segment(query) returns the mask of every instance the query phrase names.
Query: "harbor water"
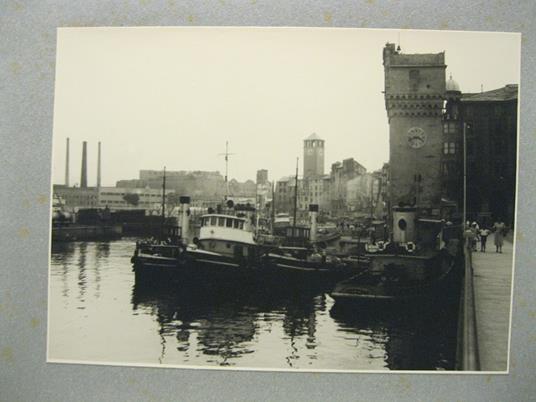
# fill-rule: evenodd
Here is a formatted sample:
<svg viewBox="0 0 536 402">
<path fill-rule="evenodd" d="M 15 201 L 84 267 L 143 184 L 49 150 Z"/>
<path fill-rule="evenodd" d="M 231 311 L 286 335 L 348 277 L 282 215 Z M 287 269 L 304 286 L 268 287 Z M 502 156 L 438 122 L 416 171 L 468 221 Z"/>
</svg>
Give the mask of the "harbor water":
<svg viewBox="0 0 536 402">
<path fill-rule="evenodd" d="M 330 285 L 319 283 L 274 283 L 269 286 L 234 283 L 212 282 L 209 277 L 204 283 L 157 281 L 148 282 L 135 277 L 130 260 L 135 246 L 135 239 L 122 239 L 117 241 L 57 243 L 52 246 L 49 286 L 49 359 L 53 361 L 210 367 L 322 370 L 453 370 L 455 363 L 458 298 L 455 292 L 435 306 L 393 307 L 361 306 L 342 308 L 329 296 Z"/>
</svg>

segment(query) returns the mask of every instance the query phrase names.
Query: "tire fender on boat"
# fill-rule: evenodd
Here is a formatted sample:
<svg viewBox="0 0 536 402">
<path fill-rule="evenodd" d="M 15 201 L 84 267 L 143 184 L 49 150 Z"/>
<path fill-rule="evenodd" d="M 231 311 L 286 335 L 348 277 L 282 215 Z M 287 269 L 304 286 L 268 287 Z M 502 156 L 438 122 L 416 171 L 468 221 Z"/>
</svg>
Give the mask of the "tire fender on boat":
<svg viewBox="0 0 536 402">
<path fill-rule="evenodd" d="M 405 248 L 408 253 L 412 253 L 415 252 L 416 248 L 416 247 L 415 243 L 411 242 L 409 242 L 404 245 Z"/>
</svg>

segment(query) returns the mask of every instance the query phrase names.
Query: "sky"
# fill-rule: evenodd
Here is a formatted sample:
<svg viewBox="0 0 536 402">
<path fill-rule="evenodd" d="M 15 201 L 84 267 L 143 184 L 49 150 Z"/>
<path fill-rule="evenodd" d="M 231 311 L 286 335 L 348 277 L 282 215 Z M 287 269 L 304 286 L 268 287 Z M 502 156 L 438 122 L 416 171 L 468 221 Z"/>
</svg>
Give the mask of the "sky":
<svg viewBox="0 0 536 402">
<path fill-rule="evenodd" d="M 400 43 L 403 53 L 446 53 L 446 77 L 452 74 L 463 92 L 480 92 L 519 82 L 520 66 L 520 35 L 511 33 L 465 32 L 328 28 L 156 28 L 58 28 L 54 119 L 53 162 L 53 184 L 64 184 L 66 137 L 70 138 L 70 185 L 80 183 L 82 141 L 88 141 L 88 185 L 95 185 L 97 168 L 97 142 L 102 142 L 102 186 L 114 186 L 117 180 L 138 178 L 140 169 L 197 170 L 225 172 L 224 152 L 227 140 L 229 144 L 229 177 L 242 181 L 255 178 L 257 169 L 268 169 L 270 180 L 294 174 L 297 156 L 301 175 L 303 167 L 303 140 L 313 132 L 325 140 L 325 173 L 329 173 L 331 163 L 352 157 L 371 171 L 378 169 L 389 159 L 387 117 L 383 98 L 384 80 L 382 50 L 386 42 Z"/>
</svg>

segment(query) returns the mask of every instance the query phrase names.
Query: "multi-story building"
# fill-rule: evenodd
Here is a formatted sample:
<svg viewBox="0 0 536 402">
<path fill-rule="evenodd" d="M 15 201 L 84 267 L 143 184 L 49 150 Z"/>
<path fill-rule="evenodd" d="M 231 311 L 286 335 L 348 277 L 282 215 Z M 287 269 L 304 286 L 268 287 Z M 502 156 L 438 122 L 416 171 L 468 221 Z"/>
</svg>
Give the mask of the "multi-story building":
<svg viewBox="0 0 536 402">
<path fill-rule="evenodd" d="M 294 207 L 295 187 L 295 178 L 290 176 L 279 179 L 276 183 L 275 194 L 275 211 L 278 213 L 291 213 Z"/>
<path fill-rule="evenodd" d="M 241 183 L 234 179 L 229 180 L 228 187 L 225 183 L 224 177 L 218 172 L 212 171 L 165 171 L 166 187 L 173 190 L 178 194 L 189 195 L 194 200 L 203 200 L 209 202 L 219 202 L 226 196 L 254 196 L 256 191 L 256 184 L 251 179 Z M 116 186 L 124 188 L 142 188 L 161 189 L 163 183 L 164 171 L 152 170 L 140 170 L 139 179 L 117 181 Z M 229 194 L 225 194 L 229 188 Z"/>
<path fill-rule="evenodd" d="M 162 189 L 155 189 L 145 188 L 141 189 L 110 187 L 101 187 L 98 194 L 99 200 L 99 207 L 103 208 L 107 207 L 111 210 L 124 209 L 144 209 L 147 211 L 160 211 L 162 204 L 162 197 L 163 193 Z M 173 193 L 173 190 L 166 190 L 166 197 Z"/>
<path fill-rule="evenodd" d="M 463 183 L 464 161 L 463 155 L 464 129 L 466 140 L 466 160 L 467 178 L 466 197 L 467 217 L 489 225 L 492 219 L 502 218 L 509 224 L 513 224 L 515 199 L 517 135 L 517 108 L 518 86 L 513 84 L 500 88 L 479 93 L 463 93 L 452 77 L 447 81 L 444 117 L 442 168 L 443 197 L 457 204 L 459 215 L 463 211 Z"/>
<path fill-rule="evenodd" d="M 352 158 L 348 158 L 340 162 L 333 163 L 331 167 L 329 196 L 330 210 L 334 216 L 344 215 L 349 211 L 348 198 L 348 182 L 366 173 L 366 168 Z M 354 210 L 355 204 L 354 204 L 351 210 Z"/>
<path fill-rule="evenodd" d="M 308 211 L 309 205 L 312 204 L 318 204 L 320 213 L 327 213 L 330 205 L 330 175 L 323 175 L 321 176 L 316 176 L 305 179 L 299 180 L 299 196 L 298 201 L 300 210 L 304 211 Z"/>
<path fill-rule="evenodd" d="M 512 84 L 501 88 L 474 94 L 463 94 L 461 100 L 462 114 L 466 129 L 467 173 L 467 213 L 470 218 L 482 221 L 501 218 L 510 226 L 514 223 L 517 162 L 517 129 L 518 85 Z"/>
<path fill-rule="evenodd" d="M 53 185 L 53 196 L 63 199 L 63 206 L 69 210 L 75 210 L 81 208 L 98 208 L 98 191 L 97 187 L 71 187 L 64 185 Z"/>
</svg>

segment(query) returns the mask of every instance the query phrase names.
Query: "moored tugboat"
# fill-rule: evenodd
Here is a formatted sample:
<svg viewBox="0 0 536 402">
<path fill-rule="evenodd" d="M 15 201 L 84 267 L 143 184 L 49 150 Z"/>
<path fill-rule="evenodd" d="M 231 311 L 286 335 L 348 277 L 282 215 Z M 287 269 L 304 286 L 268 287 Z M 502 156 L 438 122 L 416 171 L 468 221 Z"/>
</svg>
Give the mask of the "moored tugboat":
<svg viewBox="0 0 536 402">
<path fill-rule="evenodd" d="M 318 212 L 318 205 L 312 203 L 309 207 L 311 219 L 311 227 L 307 228 L 294 225 L 287 229 L 283 246 L 269 250 L 262 256 L 262 270 L 264 274 L 280 279 L 314 280 L 337 281 L 355 274 L 361 270 L 353 261 L 346 261 L 326 251 L 325 247 L 320 247 L 321 243 L 317 236 L 317 229 L 316 216 Z"/>
<path fill-rule="evenodd" d="M 416 219 L 415 214 L 415 208 L 394 208 L 393 213 L 394 224 L 393 229 L 392 243 L 385 243 L 379 242 L 375 245 L 370 245 L 367 255 L 371 266 L 366 270 L 355 276 L 337 284 L 331 295 L 338 303 L 359 302 L 399 302 L 418 301 L 435 296 L 447 289 L 450 279 L 454 274 L 454 267 L 460 253 L 459 228 L 445 223 L 441 220 L 424 218 Z"/>
</svg>

